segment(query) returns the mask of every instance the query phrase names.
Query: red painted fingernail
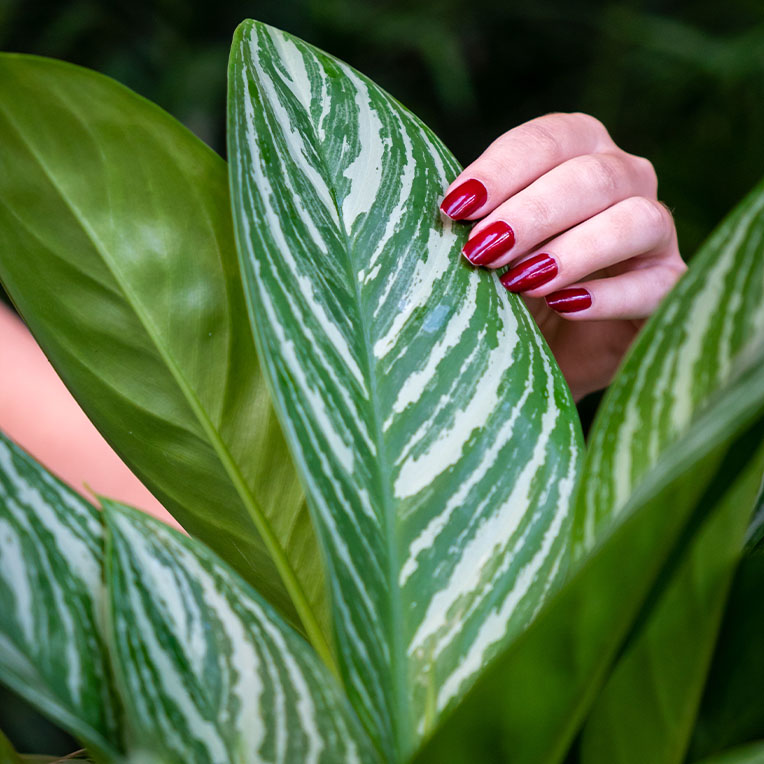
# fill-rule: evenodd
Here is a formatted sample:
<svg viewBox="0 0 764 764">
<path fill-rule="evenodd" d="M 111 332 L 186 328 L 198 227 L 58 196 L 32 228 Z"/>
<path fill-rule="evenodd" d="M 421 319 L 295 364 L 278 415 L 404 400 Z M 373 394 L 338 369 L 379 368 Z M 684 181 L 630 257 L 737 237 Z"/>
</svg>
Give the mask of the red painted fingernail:
<svg viewBox="0 0 764 764">
<path fill-rule="evenodd" d="M 557 291 L 547 296 L 546 301 L 549 307 L 560 313 L 569 313 L 581 311 L 590 307 L 592 303 L 592 298 L 590 293 L 586 289 L 579 287 L 574 287 Z"/>
<path fill-rule="evenodd" d="M 511 249 L 515 242 L 514 232 L 510 226 L 503 221 L 496 221 L 481 230 L 470 238 L 463 247 L 462 252 L 469 261 L 476 265 L 482 265 L 490 262 Z"/>
<path fill-rule="evenodd" d="M 558 274 L 558 268 L 554 259 L 547 254 L 542 253 L 526 260 L 505 272 L 500 278 L 502 285 L 511 292 L 521 292 L 530 290 L 551 281 Z"/>
<path fill-rule="evenodd" d="M 469 179 L 455 188 L 445 197 L 440 206 L 441 211 L 454 220 L 462 220 L 483 206 L 487 200 L 487 190 L 481 182 L 475 179 Z"/>
</svg>

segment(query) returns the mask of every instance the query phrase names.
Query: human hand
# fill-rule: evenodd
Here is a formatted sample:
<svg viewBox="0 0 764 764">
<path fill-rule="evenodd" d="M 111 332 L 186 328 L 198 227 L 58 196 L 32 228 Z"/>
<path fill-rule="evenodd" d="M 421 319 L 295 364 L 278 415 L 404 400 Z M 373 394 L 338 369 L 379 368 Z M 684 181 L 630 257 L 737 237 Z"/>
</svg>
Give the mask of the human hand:
<svg viewBox="0 0 764 764">
<path fill-rule="evenodd" d="M 675 227 L 669 210 L 657 200 L 657 177 L 650 161 L 619 149 L 600 122 L 587 114 L 550 114 L 521 125 L 502 135 L 451 184 L 440 209 L 454 220 L 477 221 L 462 252 L 473 264 L 490 268 L 512 265 L 499 279 L 508 290 L 521 294 L 555 355 L 576 400 L 608 384 L 627 348 L 643 324 L 687 268 L 679 253 Z"/>
</svg>

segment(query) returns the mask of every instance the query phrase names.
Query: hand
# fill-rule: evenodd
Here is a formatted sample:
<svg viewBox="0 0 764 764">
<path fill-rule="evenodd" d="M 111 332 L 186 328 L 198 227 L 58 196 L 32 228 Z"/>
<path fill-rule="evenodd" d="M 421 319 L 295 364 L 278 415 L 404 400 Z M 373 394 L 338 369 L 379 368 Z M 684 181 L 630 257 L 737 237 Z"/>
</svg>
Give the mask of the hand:
<svg viewBox="0 0 764 764">
<path fill-rule="evenodd" d="M 524 123 L 501 136 L 454 180 L 440 208 L 453 219 L 477 221 L 462 252 L 473 264 L 493 268 L 512 265 L 499 279 L 507 289 L 522 295 L 554 354 L 576 399 L 608 385 L 622 357 L 639 329 L 687 268 L 679 253 L 675 228 L 670 212 L 657 199 L 657 180 L 652 164 L 617 147 L 600 121 L 586 114 L 552 114 Z"/>
</svg>

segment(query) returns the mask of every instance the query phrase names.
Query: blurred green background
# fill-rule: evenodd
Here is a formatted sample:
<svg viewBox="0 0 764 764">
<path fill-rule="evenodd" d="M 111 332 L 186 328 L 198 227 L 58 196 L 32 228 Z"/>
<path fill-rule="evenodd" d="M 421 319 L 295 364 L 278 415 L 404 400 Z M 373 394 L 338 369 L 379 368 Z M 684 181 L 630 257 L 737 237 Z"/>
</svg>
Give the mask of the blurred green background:
<svg viewBox="0 0 764 764">
<path fill-rule="evenodd" d="M 224 153 L 225 85 L 228 45 L 238 21 L 249 16 L 279 26 L 350 62 L 383 86 L 432 126 L 462 162 L 467 163 L 500 133 L 528 119 L 552 111 L 586 111 L 600 118 L 623 149 L 651 158 L 660 178 L 660 197 L 674 210 L 682 252 L 687 259 L 715 224 L 764 174 L 764 2 L 758 0 L 623 1 L 601 0 L 394 0 L 370 2 L 347 0 L 171 0 L 118 2 L 101 0 L 0 0 L 0 49 L 62 58 L 109 74 L 170 111 L 220 153 Z M 43 727 L 25 707 L 0 690 L 0 723 L 23 750 L 64 754 L 73 743 Z"/>
</svg>

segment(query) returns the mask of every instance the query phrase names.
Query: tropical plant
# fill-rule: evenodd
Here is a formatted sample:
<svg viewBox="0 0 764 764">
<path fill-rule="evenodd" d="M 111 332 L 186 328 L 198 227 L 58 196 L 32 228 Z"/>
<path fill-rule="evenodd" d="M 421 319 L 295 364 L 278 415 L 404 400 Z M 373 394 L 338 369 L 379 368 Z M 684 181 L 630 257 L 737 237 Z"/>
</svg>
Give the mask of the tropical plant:
<svg viewBox="0 0 764 764">
<path fill-rule="evenodd" d="M 724 608 L 746 542 L 755 556 L 758 525 L 749 526 L 764 472 L 764 260 L 764 186 L 756 189 L 718 229 L 636 342 L 603 403 L 585 452 L 578 417 L 559 369 L 521 301 L 458 256 L 467 230 L 440 217 L 436 203 L 459 169 L 451 154 L 419 120 L 359 72 L 294 37 L 257 22 L 245 22 L 235 34 L 229 72 L 229 166 L 158 108 L 102 75 L 55 61 L 5 53 L 0 62 L 0 279 L 67 385 L 109 442 L 190 533 L 190 538 L 103 497 L 100 512 L 3 437 L 0 441 L 0 680 L 78 738 L 94 760 L 106 762 L 555 762 L 668 764 L 715 754 L 719 710 L 702 690 L 729 657 L 718 634 L 737 633 Z M 730 747 L 764 735 L 761 712 L 723 742 Z M 759 762 L 760 746 L 731 753 L 719 762 Z M 724 684 L 730 705 L 746 698 L 747 684 Z"/>
</svg>

